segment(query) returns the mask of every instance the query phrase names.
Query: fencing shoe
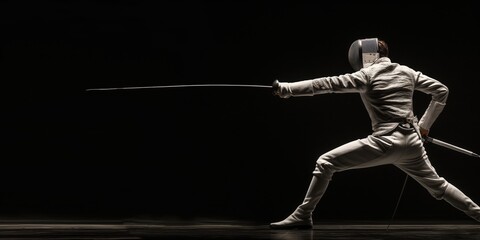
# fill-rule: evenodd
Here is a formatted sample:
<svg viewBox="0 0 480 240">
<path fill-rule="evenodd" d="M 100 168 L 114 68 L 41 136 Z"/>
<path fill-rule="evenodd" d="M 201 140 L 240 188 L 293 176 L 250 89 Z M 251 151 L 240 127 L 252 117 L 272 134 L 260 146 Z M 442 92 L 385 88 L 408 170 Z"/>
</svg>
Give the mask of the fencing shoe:
<svg viewBox="0 0 480 240">
<path fill-rule="evenodd" d="M 311 216 L 304 218 L 299 216 L 301 215 L 297 213 L 299 212 L 295 212 L 282 221 L 271 223 L 270 226 L 271 229 L 312 229 L 313 225 L 312 217 Z"/>
</svg>

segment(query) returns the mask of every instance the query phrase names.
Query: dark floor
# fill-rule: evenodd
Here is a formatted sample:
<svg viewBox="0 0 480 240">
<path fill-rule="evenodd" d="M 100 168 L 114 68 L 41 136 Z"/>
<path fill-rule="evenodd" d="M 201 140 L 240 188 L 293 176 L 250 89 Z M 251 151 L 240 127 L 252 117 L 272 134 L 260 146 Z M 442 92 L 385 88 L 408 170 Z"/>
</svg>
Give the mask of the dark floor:
<svg viewBox="0 0 480 240">
<path fill-rule="evenodd" d="M 0 239 L 20 239 L 24 240 L 31 239 L 114 239 L 118 240 L 123 239 L 211 239 L 221 240 L 246 239 L 311 240 L 317 239 L 326 240 L 333 239 L 337 240 L 342 239 L 348 240 L 355 239 L 384 240 L 452 240 L 456 239 L 467 240 L 480 240 L 480 224 L 469 222 L 444 222 L 440 223 L 424 222 L 405 222 L 388 225 L 388 223 L 350 223 L 334 222 L 316 223 L 312 230 L 270 230 L 267 225 L 232 222 L 206 222 L 190 223 L 147 221 L 106 221 L 100 222 L 76 221 L 22 221 L 0 222 Z"/>
</svg>

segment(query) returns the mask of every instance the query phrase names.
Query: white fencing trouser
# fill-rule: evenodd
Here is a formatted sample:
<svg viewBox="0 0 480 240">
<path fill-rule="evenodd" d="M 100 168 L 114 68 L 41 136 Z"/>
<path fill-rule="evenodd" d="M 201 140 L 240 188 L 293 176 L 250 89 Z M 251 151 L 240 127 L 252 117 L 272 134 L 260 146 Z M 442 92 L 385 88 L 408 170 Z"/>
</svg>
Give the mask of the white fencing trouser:
<svg viewBox="0 0 480 240">
<path fill-rule="evenodd" d="M 311 219 L 312 213 L 325 192 L 333 174 L 341 171 L 392 164 L 406 173 L 420 184 L 435 198 L 439 200 L 443 199 L 450 204 L 474 219 L 480 222 L 480 207 L 458 189 L 443 178 L 439 176 L 429 160 L 421 140 L 413 128 L 406 128 L 399 126 L 397 129 L 388 135 L 380 136 L 369 135 L 368 137 L 347 143 L 324 154 L 317 159 L 316 167 L 313 173 L 313 177 L 302 204 L 300 204 L 292 215 L 302 219 Z"/>
</svg>

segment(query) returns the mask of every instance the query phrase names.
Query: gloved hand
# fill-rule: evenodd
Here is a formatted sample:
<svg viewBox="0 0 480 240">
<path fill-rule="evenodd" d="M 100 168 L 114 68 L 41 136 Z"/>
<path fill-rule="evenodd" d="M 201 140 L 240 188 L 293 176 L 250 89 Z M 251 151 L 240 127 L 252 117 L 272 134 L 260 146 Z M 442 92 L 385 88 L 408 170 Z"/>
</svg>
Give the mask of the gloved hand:
<svg viewBox="0 0 480 240">
<path fill-rule="evenodd" d="M 273 95 L 278 96 L 282 98 L 287 98 L 291 96 L 291 94 L 289 94 L 287 89 L 286 86 L 282 86 L 282 82 L 281 84 L 278 80 L 275 80 L 272 85 L 273 91 Z"/>
<path fill-rule="evenodd" d="M 429 135 L 429 130 L 425 129 L 421 127 L 419 127 L 419 130 L 421 137 L 422 142 L 425 144 L 429 142 L 428 140 L 429 138 L 428 133 Z"/>
<path fill-rule="evenodd" d="M 420 128 L 420 132 L 421 136 L 425 138 L 426 137 L 428 137 L 429 132 L 430 131 L 421 127 Z"/>
</svg>

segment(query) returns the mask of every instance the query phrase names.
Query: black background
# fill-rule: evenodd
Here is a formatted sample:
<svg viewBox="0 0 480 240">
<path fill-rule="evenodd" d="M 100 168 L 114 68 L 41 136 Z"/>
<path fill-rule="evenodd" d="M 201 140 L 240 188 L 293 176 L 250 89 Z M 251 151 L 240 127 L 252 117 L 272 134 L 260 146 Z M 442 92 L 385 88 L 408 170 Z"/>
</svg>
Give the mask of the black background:
<svg viewBox="0 0 480 240">
<path fill-rule="evenodd" d="M 445 83 L 451 89 L 447 106 L 433 127 L 430 136 L 479 152 L 477 138 L 480 132 L 478 110 L 478 43 L 479 15 L 472 2 L 438 3 L 357 3 L 346 1 L 300 1 L 3 1 L 0 6 L 1 35 L 2 109 L 0 186 L 0 218 L 54 217 L 67 218 L 85 218 L 225 219 L 267 222 L 283 219 L 303 200 L 317 157 L 330 149 L 370 133 L 370 121 L 357 94 L 335 94 L 285 99 L 274 97 L 268 88 L 215 87 L 105 91 L 84 91 L 93 88 L 215 83 L 269 85 L 275 80 L 294 81 L 351 72 L 347 57 L 348 47 L 357 38 L 378 37 L 388 42 L 392 61 L 407 65 Z M 327 192 L 314 213 L 317 220 L 389 220 L 406 176 L 391 165 L 335 174 Z M 438 173 L 480 203 L 478 171 L 480 163 L 477 159 L 430 144 L 426 149 Z M 469 219 L 444 201 L 437 201 L 410 178 L 396 216 L 397 219 Z M 416 115 L 421 115 L 428 104 L 430 97 L 417 93 L 415 107 Z"/>
</svg>

